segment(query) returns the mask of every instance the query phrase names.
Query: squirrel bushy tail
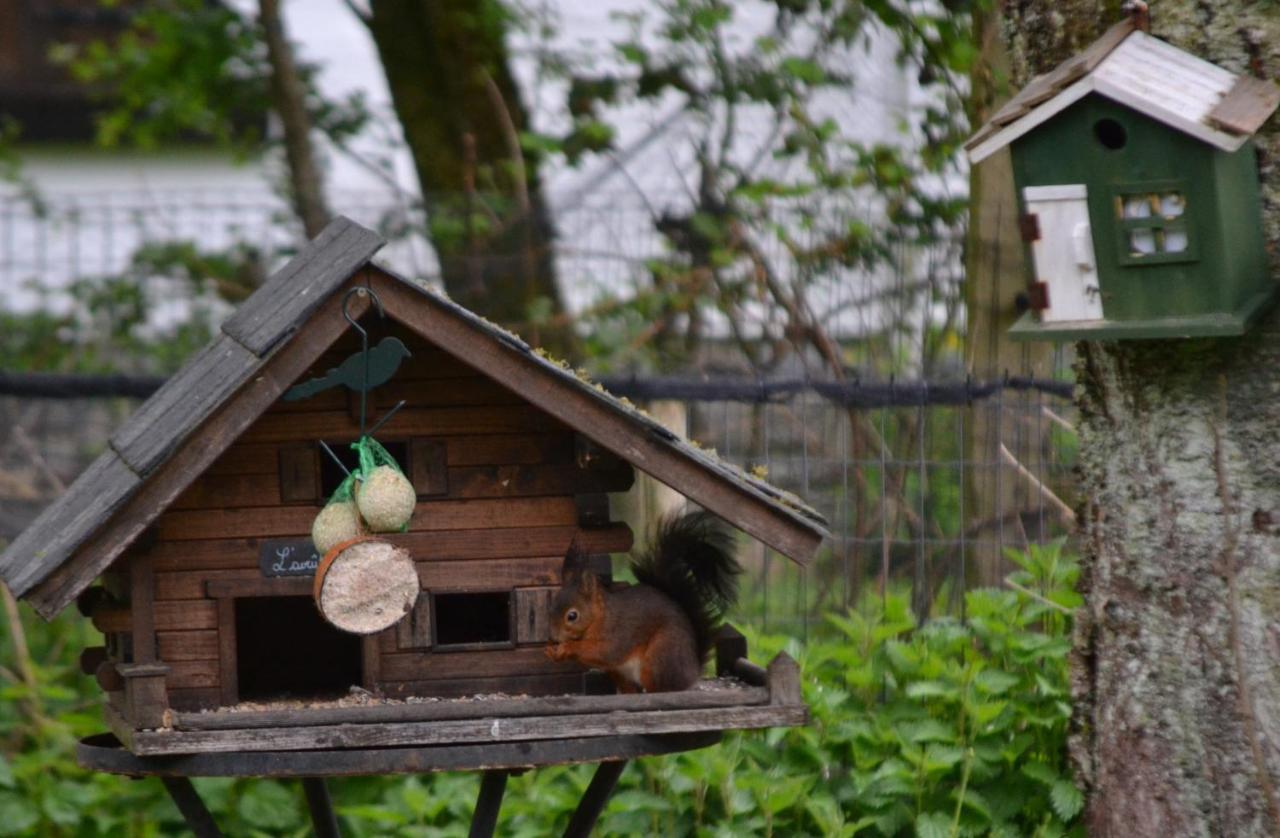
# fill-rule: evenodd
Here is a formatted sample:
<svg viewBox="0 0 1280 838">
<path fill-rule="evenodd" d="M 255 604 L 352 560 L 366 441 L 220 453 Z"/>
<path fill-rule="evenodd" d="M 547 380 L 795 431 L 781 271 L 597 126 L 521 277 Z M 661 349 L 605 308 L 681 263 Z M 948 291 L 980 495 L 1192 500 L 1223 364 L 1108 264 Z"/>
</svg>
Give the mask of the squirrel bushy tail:
<svg viewBox="0 0 1280 838">
<path fill-rule="evenodd" d="M 717 516 L 705 511 L 696 511 L 680 515 L 670 514 L 660 522 L 647 549 L 632 558 L 631 566 L 637 581 L 660 590 L 678 604 L 688 617 L 693 628 L 699 660 L 705 663 L 713 642 L 713 632 L 735 600 L 737 593 L 737 577 L 742 571 L 734 556 L 734 539 L 730 530 Z"/>
</svg>

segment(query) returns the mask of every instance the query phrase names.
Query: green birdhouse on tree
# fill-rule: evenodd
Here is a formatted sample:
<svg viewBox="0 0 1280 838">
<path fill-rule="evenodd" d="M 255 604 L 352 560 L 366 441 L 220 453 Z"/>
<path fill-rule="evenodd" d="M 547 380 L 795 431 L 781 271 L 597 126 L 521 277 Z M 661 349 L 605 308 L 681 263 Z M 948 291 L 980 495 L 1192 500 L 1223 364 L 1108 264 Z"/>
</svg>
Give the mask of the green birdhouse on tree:
<svg viewBox="0 0 1280 838">
<path fill-rule="evenodd" d="M 1098 340 L 1241 335 L 1274 297 L 1278 287 L 1269 274 L 1262 229 L 1257 157 L 1251 137 L 1280 105 L 1280 87 L 1248 76 L 1238 76 L 1147 34 L 1144 15 L 1115 25 L 1079 55 L 1032 81 L 965 144 L 974 165 L 1008 146 L 1011 151 L 1022 236 L 1029 249 L 1028 310 L 1010 331 L 1015 340 Z"/>
</svg>

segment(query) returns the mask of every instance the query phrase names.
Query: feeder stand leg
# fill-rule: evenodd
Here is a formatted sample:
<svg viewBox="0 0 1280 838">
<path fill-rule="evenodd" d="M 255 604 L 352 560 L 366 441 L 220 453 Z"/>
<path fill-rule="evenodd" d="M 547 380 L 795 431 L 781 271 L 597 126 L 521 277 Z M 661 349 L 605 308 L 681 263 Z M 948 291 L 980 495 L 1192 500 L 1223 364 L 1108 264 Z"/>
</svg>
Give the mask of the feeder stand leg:
<svg viewBox="0 0 1280 838">
<path fill-rule="evenodd" d="M 470 838 L 491 838 L 495 830 L 508 776 L 508 772 L 501 770 L 492 770 L 484 772 L 469 834 Z"/>
<path fill-rule="evenodd" d="M 222 838 L 222 833 L 213 818 L 196 791 L 188 777 L 161 777 L 162 782 L 188 825 L 197 838 Z"/>
<path fill-rule="evenodd" d="M 341 838 L 341 834 L 330 796 L 324 778 L 307 777 L 302 779 L 302 783 L 315 833 L 318 838 Z"/>
<path fill-rule="evenodd" d="M 588 838 L 611 793 L 627 764 L 626 760 L 600 763 L 564 834 L 566 838 Z"/>
</svg>

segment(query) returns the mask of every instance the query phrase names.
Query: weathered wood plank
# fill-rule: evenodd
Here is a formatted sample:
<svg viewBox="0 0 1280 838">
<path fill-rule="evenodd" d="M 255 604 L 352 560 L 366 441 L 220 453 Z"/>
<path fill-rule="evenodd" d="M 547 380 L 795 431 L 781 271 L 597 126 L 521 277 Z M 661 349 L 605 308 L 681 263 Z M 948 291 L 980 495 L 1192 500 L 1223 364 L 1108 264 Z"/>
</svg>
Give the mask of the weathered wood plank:
<svg viewBox="0 0 1280 838">
<path fill-rule="evenodd" d="M 392 380 L 370 392 L 371 403 L 386 408 L 404 400 L 411 406 L 417 408 L 447 406 L 486 406 L 519 404 L 522 400 L 505 388 L 469 370 L 467 375 L 433 383 L 403 378 L 404 370 L 403 365 Z M 277 402 L 269 411 L 273 414 L 290 414 L 347 410 L 351 391 L 344 387 L 335 387 L 303 400 Z M 309 374 L 301 377 L 304 381 L 313 376 Z"/>
<path fill-rule="evenodd" d="M 490 528 L 483 530 L 445 530 L 384 535 L 385 539 L 407 550 L 417 562 L 452 562 L 456 560 L 478 560 L 558 557 L 559 562 L 575 536 L 588 553 L 626 553 L 632 546 L 631 528 L 622 522 L 585 531 L 573 526 Z M 211 573 L 217 571 L 250 571 L 259 575 L 259 539 L 204 539 L 200 540 L 159 542 L 152 554 L 156 573 L 156 599 L 199 599 L 204 595 L 195 585 L 195 576 L 173 576 L 174 573 Z M 286 535 L 310 536 L 309 527 L 307 532 Z M 245 578 L 230 573 L 227 578 Z M 215 573 L 208 578 L 221 578 Z"/>
<path fill-rule="evenodd" d="M 476 678 L 553 673 L 582 672 L 582 667 L 572 662 L 555 662 L 548 659 L 541 647 L 471 652 L 435 652 L 426 655 L 414 652 L 389 654 L 382 654 L 380 680 L 384 682 L 458 678 Z"/>
<path fill-rule="evenodd" d="M 572 525 L 577 519 L 572 497 L 537 497 L 521 499 L 426 500 L 418 502 L 409 529 L 418 532 L 487 528 L 499 529 Z M 230 537 L 254 537 L 309 536 L 316 512 L 315 507 L 298 507 L 190 510 L 170 510 L 159 517 L 157 527 L 161 541 L 209 540 Z M 164 545 L 158 544 L 157 559 L 162 554 Z"/>
<path fill-rule="evenodd" d="M 171 669 L 166 682 L 174 689 L 193 688 L 214 688 L 220 685 L 219 664 L 217 660 L 186 660 L 182 661 L 165 662 Z"/>
<path fill-rule="evenodd" d="M 598 696 L 569 695 L 543 698 L 527 698 L 444 700 L 426 703 L 251 711 L 215 714 L 178 714 L 173 725 L 180 730 L 216 730 L 345 724 L 373 724 L 489 718 L 512 718 L 530 716 L 554 716 L 599 713 L 690 709 L 763 705 L 769 702 L 768 689 L 744 686 L 734 688 L 694 689 L 676 692 Z"/>
<path fill-rule="evenodd" d="M 449 490 L 448 455 L 447 444 L 439 439 L 419 437 L 411 440 L 409 444 L 410 476 L 415 492 L 420 496 L 448 496 Z"/>
<path fill-rule="evenodd" d="M 605 399 L 578 380 L 512 345 L 510 341 L 455 305 L 371 267 L 370 280 L 390 312 L 420 335 L 430 336 L 443 348 L 479 368 L 487 375 L 613 453 L 655 477 L 751 535 L 801 563 L 809 562 L 827 534 L 820 521 L 767 494 L 771 488 L 759 486 L 683 443 L 674 441 L 667 431 Z"/>
<path fill-rule="evenodd" d="M 200 630 L 196 631 L 166 631 L 157 633 L 158 657 L 165 662 L 174 662 L 194 660 L 217 660 L 219 656 L 219 638 L 217 630 Z"/>
<path fill-rule="evenodd" d="M 380 438 L 476 434 L 504 434 L 524 432 L 547 432 L 563 430 L 561 424 L 544 411 L 522 404 L 497 407 L 448 407 L 422 408 L 406 407 L 392 417 L 380 430 Z M 245 442 L 252 443 L 355 437 L 359 432 L 358 420 L 354 420 L 346 411 L 324 411 L 312 413 L 264 415 L 243 437 Z"/>
<path fill-rule="evenodd" d="M 428 649 L 432 645 L 431 596 L 426 592 L 420 592 L 412 609 L 395 627 L 395 631 L 382 633 L 388 638 L 394 634 L 395 640 L 393 648 L 407 649 Z M 385 645 L 380 645 L 379 653 L 385 649 Z"/>
<path fill-rule="evenodd" d="M 302 325 L 310 315 L 376 253 L 386 241 L 378 234 L 340 216 L 336 218 L 313 240 L 251 295 L 223 325 L 222 331 L 261 357 Z"/>
<path fill-rule="evenodd" d="M 536 588 L 517 588 L 514 593 L 516 616 L 516 640 L 517 644 L 544 643 L 550 638 L 550 627 L 549 623 L 551 603 L 559 589 L 555 587 L 538 587 Z"/>
<path fill-rule="evenodd" d="M 383 682 L 379 685 L 383 694 L 392 698 L 404 698 L 412 696 L 430 696 L 442 699 L 461 698 L 496 694 L 533 697 L 579 695 L 584 693 L 585 673 L 577 672 L 478 678 L 439 679 L 428 681 L 398 682 Z"/>
<path fill-rule="evenodd" d="M 1219 128 L 1239 135 L 1253 135 L 1280 105 L 1280 87 L 1273 82 L 1241 74 L 1229 91 L 1208 114 L 1209 122 Z"/>
<path fill-rule="evenodd" d="M 259 357 L 225 334 L 202 350 L 143 404 L 111 437 L 111 444 L 125 462 L 141 475 L 147 475 L 170 456 L 174 449 L 251 377 L 260 364 Z"/>
<path fill-rule="evenodd" d="M 51 503 L 0 555 L 0 577 L 17 597 L 23 597 L 35 586 L 55 572 L 57 567 L 119 509 L 140 486 L 140 479 L 114 451 L 108 450 L 92 463 L 61 497 Z"/>
<path fill-rule="evenodd" d="M 217 602 L 216 608 L 219 649 L 219 698 L 223 705 L 235 704 L 239 698 L 237 639 L 234 599 L 225 598 Z"/>
<path fill-rule="evenodd" d="M 612 471 L 585 471 L 568 464 L 518 465 L 449 467 L 432 482 L 429 473 L 419 482 L 415 465 L 413 476 L 418 493 L 426 499 L 467 499 L 572 495 L 579 492 L 621 492 L 629 489 L 634 480 L 634 471 L 629 467 Z M 316 473 L 311 472 L 309 489 L 301 485 L 282 487 L 279 474 L 237 475 L 205 475 L 194 482 L 171 506 L 171 510 L 277 507 L 281 504 L 299 501 L 314 502 L 319 494 Z M 434 441 L 420 440 L 433 446 L 437 445 Z"/>
<path fill-rule="evenodd" d="M 84 768 L 132 776 L 277 777 L 359 776 L 446 771 L 504 769 L 518 770 L 550 765 L 622 759 L 684 751 L 713 745 L 722 738 L 716 730 L 695 733 L 617 737 L 590 737 L 504 743 L 422 747 L 198 754 L 157 759 L 135 756 L 106 734 L 85 739 L 76 747 L 77 761 Z M 133 731 L 125 729 L 119 741 L 130 741 Z"/>
<path fill-rule="evenodd" d="M 155 631 L 174 631 L 208 629 L 216 627 L 216 604 L 211 600 L 198 600 L 194 601 L 156 602 L 154 608 Z M 128 609 L 100 609 L 92 614 L 92 625 L 104 634 L 128 632 L 132 631 L 132 615 Z"/>
<path fill-rule="evenodd" d="M 304 330 L 272 356 L 247 383 L 156 471 L 94 534 L 91 544 L 79 539 L 74 553 L 29 592 L 28 600 L 41 615 L 49 619 L 118 558 L 159 515 L 287 388 L 306 365 L 348 326 L 340 311 L 340 300 L 334 299 L 320 309 Z"/>
<path fill-rule="evenodd" d="M 133 662 L 141 664 L 156 662 L 156 641 L 154 579 L 151 553 L 147 552 L 132 557 L 130 573 L 130 609 L 133 615 L 132 626 L 132 640 Z"/>
<path fill-rule="evenodd" d="M 758 705 L 684 710 L 665 710 L 444 721 L 410 722 L 394 725 L 339 725 L 212 731 L 141 731 L 134 735 L 134 753 L 139 755 L 342 748 L 393 747 L 416 745 L 535 740 L 593 736 L 615 736 L 675 733 L 803 725 L 808 718 L 804 705 Z"/>
<path fill-rule="evenodd" d="M 205 585 L 207 596 L 216 599 L 257 597 L 310 596 L 313 590 L 313 579 L 309 577 L 273 577 L 267 578 L 259 576 L 236 579 L 220 579 L 207 581 Z"/>
<path fill-rule="evenodd" d="M 276 445 L 271 443 L 249 444 L 237 442 L 228 447 L 205 471 L 204 475 L 264 475 L 277 473 Z"/>
<path fill-rule="evenodd" d="M 198 688 L 168 689 L 169 705 L 176 711 L 183 711 L 190 712 L 205 709 L 212 709 L 228 704 L 222 701 L 222 687 L 216 688 Z"/>
<path fill-rule="evenodd" d="M 297 502 L 316 502 L 320 497 L 320 475 L 318 452 L 312 443 L 281 446 L 278 451 L 279 466 L 278 477 L 278 502 L 286 503 Z M 183 497 L 201 489 L 217 498 L 217 481 L 227 479 L 213 476 L 204 476 L 185 493 Z M 184 499 L 179 497 L 179 504 Z"/>
</svg>

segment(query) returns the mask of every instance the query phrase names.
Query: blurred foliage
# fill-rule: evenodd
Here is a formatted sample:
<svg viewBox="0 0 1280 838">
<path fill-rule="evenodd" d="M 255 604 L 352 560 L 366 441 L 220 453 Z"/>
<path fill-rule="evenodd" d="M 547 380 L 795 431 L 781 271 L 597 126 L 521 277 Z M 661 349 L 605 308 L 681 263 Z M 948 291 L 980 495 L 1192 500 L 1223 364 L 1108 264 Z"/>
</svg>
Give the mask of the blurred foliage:
<svg viewBox="0 0 1280 838">
<path fill-rule="evenodd" d="M 627 768 L 595 834 L 684 836 L 853 835 L 1081 835 L 1082 796 L 1071 781 L 1064 750 L 1069 715 L 1067 662 L 1077 566 L 1058 542 L 1009 557 L 1021 567 L 1011 578 L 1018 590 L 975 590 L 966 595 L 966 621 L 943 616 L 917 627 L 904 592 L 866 596 L 848 613 L 831 613 L 806 646 L 776 635 L 749 638 L 758 661 L 784 648 L 800 661 L 812 722 L 804 728 L 727 735 L 721 745 L 685 754 L 640 760 Z M 159 782 L 90 774 L 74 766 L 75 739 L 101 730 L 98 687 L 75 664 L 80 648 L 102 642 L 84 619 L 70 612 L 47 624 L 23 614 L 21 637 L 6 633 L 0 664 L 0 835 L 152 835 L 176 833 L 182 823 Z M 464 836 L 479 786 L 475 774 L 335 779 L 330 784 L 345 835 Z M 226 834 L 301 836 L 310 832 L 300 786 L 272 780 L 205 780 L 195 782 Z M 540 836 L 561 831 L 591 777 L 590 766 L 535 770 L 511 779 L 500 819 L 501 835 Z"/>
</svg>

